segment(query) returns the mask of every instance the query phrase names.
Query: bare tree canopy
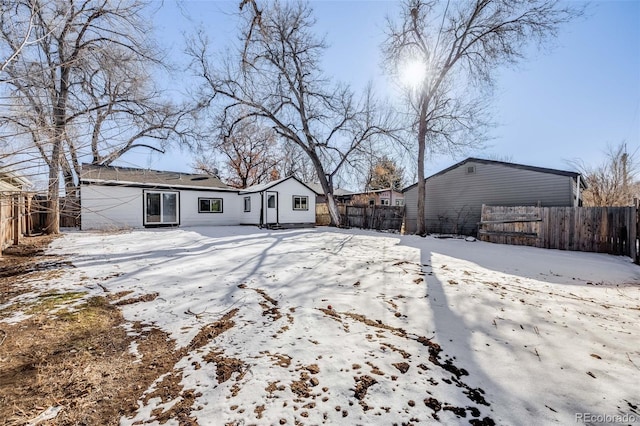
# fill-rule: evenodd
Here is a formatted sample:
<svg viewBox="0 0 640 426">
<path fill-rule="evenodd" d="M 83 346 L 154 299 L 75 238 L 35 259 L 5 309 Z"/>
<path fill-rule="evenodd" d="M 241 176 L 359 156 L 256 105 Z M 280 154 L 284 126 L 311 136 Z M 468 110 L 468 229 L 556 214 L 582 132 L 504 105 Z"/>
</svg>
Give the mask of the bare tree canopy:
<svg viewBox="0 0 640 426">
<path fill-rule="evenodd" d="M 598 165 L 587 165 L 582 160 L 571 161 L 572 165 L 578 168 L 587 185 L 587 189 L 583 192 L 582 197 L 585 206 L 626 206 L 633 205 L 633 199 L 640 197 L 640 181 L 636 178 L 640 169 L 637 159 L 637 152 L 628 153 L 626 143 L 621 143 L 617 146 L 609 145 L 606 150 L 604 160 Z"/>
<path fill-rule="evenodd" d="M 187 131 L 179 126 L 189 113 L 189 109 L 164 100 L 153 82 L 151 69 L 162 64 L 160 52 L 147 36 L 150 32 L 145 11 L 147 3 L 142 0 L 112 2 L 104 0 L 15 0 L 3 2 L 22 24 L 18 27 L 3 24 L 2 41 L 3 51 L 20 51 L 4 68 L 5 81 L 4 94 L 10 106 L 1 118 L 12 125 L 18 135 L 26 135 L 49 172 L 48 194 L 50 209 L 47 232 L 58 233 L 58 210 L 59 184 L 61 172 L 70 191 L 75 185 L 82 155 L 90 154 L 92 163 L 109 164 L 135 146 L 162 151 L 166 140 L 171 136 L 184 136 Z"/>
<path fill-rule="evenodd" d="M 326 47 L 324 41 L 315 35 L 313 30 L 315 22 L 309 4 L 301 2 L 266 2 L 262 4 L 249 0 L 241 3 L 243 23 L 240 38 L 242 45 L 215 62 L 211 59 L 206 39 L 202 34 L 191 46 L 190 50 L 195 68 L 205 81 L 211 103 L 223 110 L 223 118 L 231 135 L 244 120 L 258 120 L 273 129 L 279 137 L 299 147 L 311 161 L 323 190 L 327 196 L 332 223 L 336 225 L 340 223 L 339 213 L 333 197 L 333 179 L 343 166 L 349 165 L 363 142 L 386 134 L 387 126 L 370 88 L 358 98 L 348 86 L 333 83 L 321 71 L 321 60 Z"/>
<path fill-rule="evenodd" d="M 270 128 L 246 120 L 239 123 L 233 133 L 224 135 L 205 145 L 204 150 L 208 152 L 218 152 L 222 154 L 225 168 L 223 175 L 227 184 L 236 188 L 246 188 L 250 186 L 271 181 L 279 178 L 280 174 L 278 168 L 282 162 L 282 155 L 275 132 Z M 195 169 L 210 174 L 214 174 L 215 160 L 206 156 L 195 164 Z"/>
<path fill-rule="evenodd" d="M 439 148 L 454 149 L 483 140 L 487 121 L 486 89 L 492 87 L 498 66 L 515 64 L 522 59 L 525 47 L 531 43 L 543 43 L 556 36 L 560 26 L 581 14 L 581 10 L 556 0 L 471 0 L 456 2 L 442 1 L 407 0 L 401 5 L 399 20 L 389 20 L 387 38 L 383 47 L 386 67 L 396 76 L 407 74 L 406 102 L 410 107 L 410 115 L 417 136 L 418 204 L 417 232 L 422 235 L 426 233 L 424 211 L 425 186 L 424 165 L 426 150 Z M 468 96 L 475 90 L 476 96 Z"/>
</svg>

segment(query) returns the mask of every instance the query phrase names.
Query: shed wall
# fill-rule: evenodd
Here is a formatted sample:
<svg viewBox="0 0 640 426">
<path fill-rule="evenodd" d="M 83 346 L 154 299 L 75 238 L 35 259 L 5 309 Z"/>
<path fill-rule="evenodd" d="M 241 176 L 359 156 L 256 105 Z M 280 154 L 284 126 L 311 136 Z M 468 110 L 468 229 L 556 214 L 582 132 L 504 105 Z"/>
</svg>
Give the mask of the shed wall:
<svg viewBox="0 0 640 426">
<path fill-rule="evenodd" d="M 456 233 L 474 235 L 477 231 L 477 224 L 480 220 L 482 204 L 501 206 L 523 206 L 540 204 L 542 206 L 574 206 L 575 185 L 571 177 L 493 164 L 468 162 L 443 174 L 431 177 L 426 182 L 425 218 L 428 232 L 445 233 Z M 415 232 L 417 219 L 417 185 L 405 193 L 405 202 L 407 206 L 407 232 Z M 469 166 L 474 168 L 473 174 L 468 171 Z"/>
</svg>

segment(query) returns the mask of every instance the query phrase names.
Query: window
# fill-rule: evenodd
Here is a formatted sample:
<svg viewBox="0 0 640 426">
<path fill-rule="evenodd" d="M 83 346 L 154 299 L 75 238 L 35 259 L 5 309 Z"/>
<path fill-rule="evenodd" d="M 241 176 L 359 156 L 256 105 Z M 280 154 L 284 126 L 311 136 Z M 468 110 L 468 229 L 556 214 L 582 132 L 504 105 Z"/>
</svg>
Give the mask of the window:
<svg viewBox="0 0 640 426">
<path fill-rule="evenodd" d="M 293 196 L 293 210 L 307 210 L 309 209 L 308 202 L 308 197 L 306 196 Z"/>
<path fill-rule="evenodd" d="M 467 166 L 466 169 L 466 174 L 474 174 L 476 170 L 475 167 L 476 166 Z"/>
<path fill-rule="evenodd" d="M 381 205 L 388 205 L 386 206 L 390 205 L 390 200 L 388 199 L 381 199 L 380 201 Z"/>
<path fill-rule="evenodd" d="M 222 198 L 199 198 L 198 203 L 199 207 L 198 208 L 199 213 L 223 213 L 223 202 Z"/>
<path fill-rule="evenodd" d="M 179 196 L 178 192 L 153 191 L 144 191 L 144 225 L 177 225 L 179 222 Z"/>
<path fill-rule="evenodd" d="M 267 207 L 270 208 L 276 208 L 276 196 L 272 194 L 269 194 L 267 198 Z"/>
<path fill-rule="evenodd" d="M 370 199 L 369 202 L 369 206 L 374 206 L 375 204 L 375 199 Z"/>
<path fill-rule="evenodd" d="M 395 205 L 398 206 L 403 206 L 404 204 L 404 200 L 402 199 L 398 199 L 395 201 Z"/>
<path fill-rule="evenodd" d="M 251 197 L 247 196 L 248 197 L 244 197 L 244 212 L 250 212 L 251 210 Z"/>
</svg>

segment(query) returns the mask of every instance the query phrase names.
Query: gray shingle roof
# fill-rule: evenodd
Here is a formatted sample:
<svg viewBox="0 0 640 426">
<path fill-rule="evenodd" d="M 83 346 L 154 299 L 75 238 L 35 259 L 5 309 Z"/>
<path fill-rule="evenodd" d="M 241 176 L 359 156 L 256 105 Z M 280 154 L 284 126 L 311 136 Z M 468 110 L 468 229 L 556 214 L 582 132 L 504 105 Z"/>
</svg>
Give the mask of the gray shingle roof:
<svg viewBox="0 0 640 426">
<path fill-rule="evenodd" d="M 138 184 L 154 186 L 173 187 L 212 188 L 234 190 L 215 176 L 167 171 L 163 171 L 113 166 L 106 166 L 87 164 L 83 164 L 81 172 L 80 181 L 86 183 Z"/>
</svg>

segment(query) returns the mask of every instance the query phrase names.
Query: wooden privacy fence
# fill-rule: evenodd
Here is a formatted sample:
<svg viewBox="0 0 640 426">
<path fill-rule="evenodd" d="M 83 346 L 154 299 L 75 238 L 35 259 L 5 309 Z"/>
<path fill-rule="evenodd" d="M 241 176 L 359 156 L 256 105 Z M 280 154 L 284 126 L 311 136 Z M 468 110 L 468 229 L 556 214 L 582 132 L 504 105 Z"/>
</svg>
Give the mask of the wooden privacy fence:
<svg viewBox="0 0 640 426">
<path fill-rule="evenodd" d="M 631 257 L 638 264 L 638 207 L 637 202 L 635 206 L 623 207 L 515 207 L 483 206 L 478 235 L 480 240 L 503 244 L 522 245 L 553 249 L 606 253 Z"/>
<path fill-rule="evenodd" d="M 0 193 L 0 256 L 3 249 L 10 245 L 18 245 L 21 236 L 42 232 L 46 223 L 46 217 L 49 210 L 49 203 L 45 196 L 34 195 L 33 193 L 17 192 L 15 193 Z M 75 197 L 60 197 L 60 227 L 78 227 L 80 222 L 80 206 L 79 199 Z"/>
<path fill-rule="evenodd" d="M 400 231 L 402 226 L 404 215 L 404 206 L 384 206 L 376 205 L 372 206 L 366 205 L 346 205 L 342 204 L 338 206 L 342 221 L 341 226 L 348 227 L 355 227 L 365 229 L 388 230 L 395 230 Z M 328 225 L 330 222 L 330 218 L 327 204 L 323 203 L 316 204 L 316 225 Z"/>
<path fill-rule="evenodd" d="M 21 235 L 30 233 L 33 226 L 33 218 L 31 214 L 30 215 L 32 198 L 31 194 L 17 193 L 4 193 L 0 195 L 0 256 L 5 247 L 12 244 L 17 246 Z"/>
</svg>

